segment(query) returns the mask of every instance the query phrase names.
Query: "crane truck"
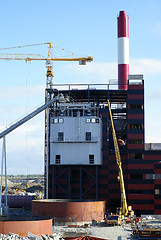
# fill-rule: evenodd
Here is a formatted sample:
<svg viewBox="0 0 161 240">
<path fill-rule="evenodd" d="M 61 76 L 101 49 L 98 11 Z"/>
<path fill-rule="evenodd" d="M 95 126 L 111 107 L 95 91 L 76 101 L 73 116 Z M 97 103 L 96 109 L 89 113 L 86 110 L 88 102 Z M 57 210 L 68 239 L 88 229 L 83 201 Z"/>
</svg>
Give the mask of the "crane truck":
<svg viewBox="0 0 161 240">
<path fill-rule="evenodd" d="M 121 199 L 121 207 L 119 208 L 117 208 L 117 213 L 123 218 L 127 217 L 132 216 L 134 215 L 134 211 L 132 210 L 132 206 L 128 206 L 127 203 L 125 188 L 124 180 L 123 175 L 122 164 L 121 160 L 120 153 L 118 145 L 118 141 L 116 135 L 114 124 L 113 120 L 112 115 L 110 104 L 110 102 L 108 99 L 108 105 L 110 120 L 111 121 L 112 133 L 114 145 L 114 147 L 116 159 L 118 170 L 118 179 L 120 183 Z"/>
</svg>

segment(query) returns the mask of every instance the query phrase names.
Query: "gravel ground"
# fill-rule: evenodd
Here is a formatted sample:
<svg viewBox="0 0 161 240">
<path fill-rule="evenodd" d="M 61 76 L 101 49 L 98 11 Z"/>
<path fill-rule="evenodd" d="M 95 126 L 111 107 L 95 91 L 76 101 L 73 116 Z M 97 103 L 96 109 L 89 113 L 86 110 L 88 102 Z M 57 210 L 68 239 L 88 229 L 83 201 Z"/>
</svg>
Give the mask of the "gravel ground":
<svg viewBox="0 0 161 240">
<path fill-rule="evenodd" d="M 110 240 L 122 240 L 133 239 L 131 235 L 132 231 L 130 226 L 128 225 L 124 225 L 126 226 L 92 226 L 88 228 L 69 228 L 64 226 L 64 227 L 57 226 L 53 228 L 53 232 L 62 234 L 62 236 L 75 237 L 85 235 L 90 236 L 107 239 Z"/>
<path fill-rule="evenodd" d="M 100 226 L 102 227 L 96 226 L 92 226 L 88 228 L 74 228 L 62 227 L 58 226 L 53 228 L 53 232 L 52 235 L 48 236 L 49 235 L 41 235 L 41 237 L 39 237 L 29 232 L 28 232 L 26 237 L 21 237 L 18 235 L 13 233 L 9 233 L 9 235 L 4 235 L 0 233 L 0 240 L 60 240 L 64 238 L 62 237 L 70 237 L 72 238 L 85 236 L 91 236 L 105 239 L 112 240 L 122 240 L 133 239 L 131 236 L 131 230 L 128 228 L 126 228 L 126 229 L 121 226 L 107 227 Z"/>
<path fill-rule="evenodd" d="M 101 226 L 95 224 L 97 226 L 93 226 L 94 224 L 89 227 L 88 228 L 84 228 L 61 226 L 53 226 L 53 233 L 56 233 L 62 237 L 76 237 L 83 236 L 83 235 L 96 237 L 111 240 L 122 240 L 133 239 L 131 236 L 132 231 L 130 227 L 130 225 L 115 226 L 111 226 L 103 225 L 103 223 L 101 223 Z M 10 209 L 10 215 L 19 216 L 24 215 L 29 217 L 31 216 L 31 212 L 30 210 L 22 209 Z M 0 240 L 2 239 L 0 235 Z"/>
<path fill-rule="evenodd" d="M 120 226 L 110 226 L 104 225 L 106 224 L 102 222 L 100 223 L 92 222 L 90 226 L 88 227 L 79 227 L 57 226 L 53 226 L 53 233 L 50 237 L 44 236 L 42 236 L 42 238 L 33 237 L 31 232 L 31 236 L 27 238 L 20 237 L 15 235 L 16 236 L 9 236 L 1 234 L 0 235 L 0 240 L 23 239 L 23 240 L 30 239 L 34 240 L 43 239 L 58 240 L 62 238 L 69 237 L 74 238 L 84 236 L 91 236 L 104 239 L 111 240 L 130 240 L 134 239 L 132 236 L 132 227 L 134 230 L 134 225 L 133 227 L 129 224 L 125 224 L 125 223 Z M 153 216 L 155 215 L 151 216 L 144 216 L 142 224 L 142 228 L 145 224 L 145 228 L 154 228 L 161 229 L 161 215 Z M 10 213 L 11 215 L 18 216 L 24 215 L 29 217 L 31 216 L 31 212 L 30 210 L 18 209 L 13 209 Z"/>
</svg>

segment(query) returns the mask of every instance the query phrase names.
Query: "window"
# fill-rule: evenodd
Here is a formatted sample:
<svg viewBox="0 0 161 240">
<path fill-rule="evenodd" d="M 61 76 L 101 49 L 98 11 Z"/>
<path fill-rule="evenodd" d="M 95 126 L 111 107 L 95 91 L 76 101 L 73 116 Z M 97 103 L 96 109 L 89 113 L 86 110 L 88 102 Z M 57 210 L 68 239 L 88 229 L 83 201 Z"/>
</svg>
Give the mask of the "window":
<svg viewBox="0 0 161 240">
<path fill-rule="evenodd" d="M 62 132 L 58 132 L 58 141 L 64 141 L 64 133 Z"/>
<path fill-rule="evenodd" d="M 143 129 L 143 124 L 129 124 L 129 129 Z"/>
<path fill-rule="evenodd" d="M 58 123 L 58 119 L 56 119 L 58 118 L 54 119 L 54 123 Z"/>
<path fill-rule="evenodd" d="M 143 144 L 143 142 L 144 144 L 143 139 L 129 139 L 129 144 Z"/>
<path fill-rule="evenodd" d="M 158 195 L 161 193 L 161 190 L 159 189 L 155 189 L 155 194 Z"/>
<path fill-rule="evenodd" d="M 96 119 L 96 123 L 99 123 L 99 119 Z"/>
<path fill-rule="evenodd" d="M 60 155 L 56 155 L 55 158 L 55 164 L 60 164 Z"/>
<path fill-rule="evenodd" d="M 146 174 L 146 179 L 155 179 L 155 174 Z"/>
<path fill-rule="evenodd" d="M 86 121 L 86 123 L 90 123 L 90 118 L 87 118 Z"/>
<path fill-rule="evenodd" d="M 96 121 L 95 117 L 94 119 L 93 117 L 91 120 L 92 123 L 95 123 Z"/>
<path fill-rule="evenodd" d="M 59 119 L 59 123 L 63 123 L 63 120 L 65 119 L 61 118 Z"/>
<path fill-rule="evenodd" d="M 55 124 L 59 123 L 63 123 L 64 121 L 64 119 L 62 118 L 59 119 L 57 118 L 53 119 L 51 119 L 51 123 L 55 123 Z"/>
<path fill-rule="evenodd" d="M 90 164 L 94 164 L 94 155 L 90 154 L 89 157 L 89 162 Z"/>
<path fill-rule="evenodd" d="M 131 189 L 130 191 L 129 189 L 129 194 L 142 194 L 142 190 L 140 189 Z"/>
<path fill-rule="evenodd" d="M 86 141 L 91 141 L 91 132 L 86 132 Z"/>
<path fill-rule="evenodd" d="M 154 174 L 156 180 L 157 179 L 161 179 L 161 174 Z"/>
<path fill-rule="evenodd" d="M 129 158 L 134 159 L 143 159 L 144 157 L 144 155 L 142 154 L 138 154 L 140 153 L 136 154 L 132 153 L 133 154 L 129 154 Z"/>
<path fill-rule="evenodd" d="M 132 104 L 128 107 L 130 107 L 130 109 L 143 109 L 143 105 L 141 104 Z"/>
<path fill-rule="evenodd" d="M 143 174 L 130 174 L 130 179 L 143 179 Z"/>
<path fill-rule="evenodd" d="M 146 179 L 161 179 L 161 174 L 146 174 Z"/>
</svg>

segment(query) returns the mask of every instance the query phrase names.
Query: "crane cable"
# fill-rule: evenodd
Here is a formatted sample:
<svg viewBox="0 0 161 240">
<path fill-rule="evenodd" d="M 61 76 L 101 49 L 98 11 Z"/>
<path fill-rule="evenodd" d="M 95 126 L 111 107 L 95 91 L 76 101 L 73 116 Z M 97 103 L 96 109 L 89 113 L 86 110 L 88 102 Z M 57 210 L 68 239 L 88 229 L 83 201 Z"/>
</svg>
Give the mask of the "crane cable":
<svg viewBox="0 0 161 240">
<path fill-rule="evenodd" d="M 38 44 L 27 45 L 13 46 L 15 47 L 1 48 L 0 50 L 3 50 L 14 49 L 26 47 L 29 47 L 41 45 L 50 44 L 48 43 L 40 43 Z"/>
<path fill-rule="evenodd" d="M 0 51 L 12 49 L 16 49 L 21 48 L 30 47 L 43 45 L 47 45 L 58 48 L 59 49 L 70 54 L 69 57 L 71 55 L 75 57 L 78 57 L 78 55 L 76 55 L 68 50 L 65 49 L 59 46 L 49 42 L 45 42 L 47 43 L 40 43 L 36 44 L 24 45 L 17 46 L 4 48 L 1 48 Z"/>
</svg>

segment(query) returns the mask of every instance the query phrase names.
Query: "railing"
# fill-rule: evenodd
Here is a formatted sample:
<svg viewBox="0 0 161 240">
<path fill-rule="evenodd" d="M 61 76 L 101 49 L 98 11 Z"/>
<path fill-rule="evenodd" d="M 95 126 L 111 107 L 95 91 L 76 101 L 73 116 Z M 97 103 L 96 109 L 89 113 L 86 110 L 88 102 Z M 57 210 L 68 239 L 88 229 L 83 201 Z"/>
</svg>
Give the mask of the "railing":
<svg viewBox="0 0 161 240">
<path fill-rule="evenodd" d="M 88 91 L 97 90 L 117 90 L 122 88 L 124 91 L 124 89 L 128 89 L 128 85 L 143 85 L 144 81 L 143 79 L 143 75 L 129 75 L 129 79 L 127 83 L 128 84 L 118 84 L 118 80 L 116 79 L 111 79 L 110 78 L 109 83 L 105 84 L 54 84 L 52 85 L 53 89 L 61 91 L 62 90 L 74 91 L 79 90 L 90 90 Z"/>
<path fill-rule="evenodd" d="M 114 81 L 112 80 L 111 79 L 109 84 L 60 84 L 62 85 L 58 84 L 54 84 L 52 85 L 53 89 L 61 91 L 62 90 L 70 91 L 83 90 L 90 90 L 88 91 L 97 90 L 117 90 L 121 88 L 119 87 L 118 89 L 118 82 L 117 84 L 115 79 Z M 126 88 L 127 84 L 123 85 L 122 84 L 122 88 Z M 113 81 L 113 83 L 111 82 Z"/>
</svg>

